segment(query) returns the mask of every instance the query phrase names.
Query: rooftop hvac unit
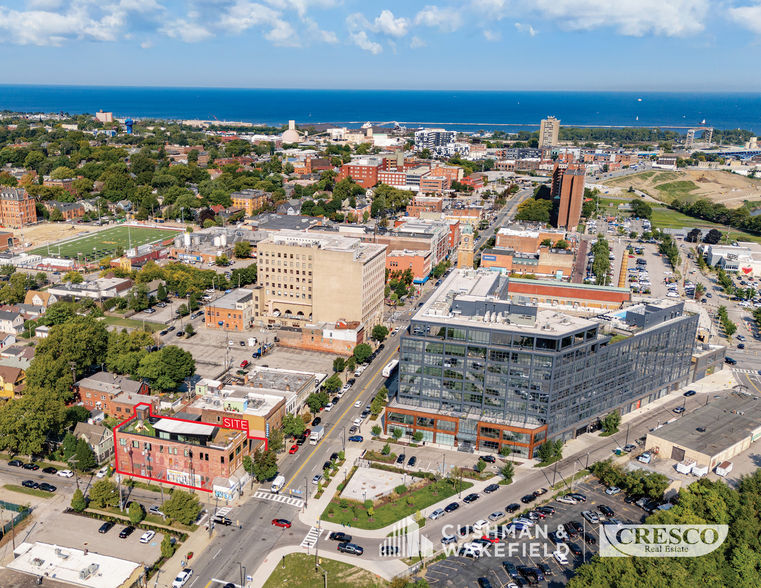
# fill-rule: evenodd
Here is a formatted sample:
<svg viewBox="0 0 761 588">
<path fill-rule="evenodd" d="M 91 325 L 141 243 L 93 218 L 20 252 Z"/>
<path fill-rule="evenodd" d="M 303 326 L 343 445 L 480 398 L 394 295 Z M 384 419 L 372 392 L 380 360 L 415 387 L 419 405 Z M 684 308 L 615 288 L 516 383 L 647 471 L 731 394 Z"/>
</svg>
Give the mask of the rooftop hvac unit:
<svg viewBox="0 0 761 588">
<path fill-rule="evenodd" d="M 85 580 L 89 578 L 97 572 L 99 568 L 99 564 L 92 563 L 85 568 L 79 571 L 79 580 Z"/>
</svg>

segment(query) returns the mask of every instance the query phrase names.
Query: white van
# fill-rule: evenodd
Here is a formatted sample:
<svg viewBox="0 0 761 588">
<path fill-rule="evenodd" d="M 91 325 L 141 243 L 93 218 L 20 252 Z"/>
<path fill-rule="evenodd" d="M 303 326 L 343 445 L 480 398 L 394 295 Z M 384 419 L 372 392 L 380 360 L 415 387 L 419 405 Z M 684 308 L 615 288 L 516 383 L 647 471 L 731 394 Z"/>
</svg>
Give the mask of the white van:
<svg viewBox="0 0 761 588">
<path fill-rule="evenodd" d="M 273 482 L 271 489 L 271 493 L 278 493 L 282 489 L 285 484 L 285 476 L 277 476 Z"/>
</svg>

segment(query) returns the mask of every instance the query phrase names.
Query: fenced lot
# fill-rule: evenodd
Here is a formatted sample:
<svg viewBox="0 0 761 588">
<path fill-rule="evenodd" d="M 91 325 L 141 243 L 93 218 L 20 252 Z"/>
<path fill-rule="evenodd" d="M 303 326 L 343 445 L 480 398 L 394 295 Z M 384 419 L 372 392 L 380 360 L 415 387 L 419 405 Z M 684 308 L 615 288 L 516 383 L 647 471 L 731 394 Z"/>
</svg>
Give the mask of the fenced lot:
<svg viewBox="0 0 761 588">
<path fill-rule="evenodd" d="M 154 228 L 147 228 L 122 225 L 109 228 L 72 239 L 50 244 L 33 250 L 28 253 L 45 256 L 56 256 L 65 259 L 77 259 L 78 253 L 83 262 L 86 256 L 89 260 L 99 259 L 111 256 L 120 247 L 126 251 L 131 246 L 136 247 L 161 241 L 171 238 L 179 234 L 177 230 Z"/>
</svg>

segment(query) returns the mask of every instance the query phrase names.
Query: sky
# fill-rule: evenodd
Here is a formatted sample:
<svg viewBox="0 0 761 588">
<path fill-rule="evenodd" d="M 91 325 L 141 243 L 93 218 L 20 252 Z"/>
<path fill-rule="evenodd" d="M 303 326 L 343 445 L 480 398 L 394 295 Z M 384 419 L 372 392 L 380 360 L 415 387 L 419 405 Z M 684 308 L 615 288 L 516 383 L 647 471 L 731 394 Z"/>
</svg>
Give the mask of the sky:
<svg viewBox="0 0 761 588">
<path fill-rule="evenodd" d="M 761 80 L 755 72 L 761 51 L 761 0 L 456 0 L 431 3 L 399 0 L 258 0 L 0 0 L 0 55 L 4 64 L 0 83 L 21 84 L 281 88 L 543 90 L 761 91 Z"/>
</svg>

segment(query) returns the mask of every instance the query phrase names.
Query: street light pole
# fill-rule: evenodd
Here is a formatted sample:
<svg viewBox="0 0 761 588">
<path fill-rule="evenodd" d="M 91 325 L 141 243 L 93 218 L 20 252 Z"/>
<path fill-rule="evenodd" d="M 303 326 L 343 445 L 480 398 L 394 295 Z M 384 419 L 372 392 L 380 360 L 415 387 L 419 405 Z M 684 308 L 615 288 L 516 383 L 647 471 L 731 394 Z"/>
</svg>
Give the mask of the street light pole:
<svg viewBox="0 0 761 588">
<path fill-rule="evenodd" d="M 308 508 L 308 502 L 309 488 L 307 484 L 307 478 L 305 475 L 305 490 L 304 494 L 305 500 L 305 508 Z"/>
</svg>

